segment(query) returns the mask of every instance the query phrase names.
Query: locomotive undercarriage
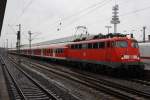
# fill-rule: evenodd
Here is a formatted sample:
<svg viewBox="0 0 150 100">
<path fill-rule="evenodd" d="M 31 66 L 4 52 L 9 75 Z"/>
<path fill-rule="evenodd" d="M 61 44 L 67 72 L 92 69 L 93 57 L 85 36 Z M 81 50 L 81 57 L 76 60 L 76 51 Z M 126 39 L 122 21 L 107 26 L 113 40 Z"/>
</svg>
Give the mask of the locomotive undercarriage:
<svg viewBox="0 0 150 100">
<path fill-rule="evenodd" d="M 144 64 L 140 62 L 138 63 L 120 63 L 106 62 L 92 61 L 72 59 L 71 58 L 63 59 L 64 60 L 60 59 L 46 58 L 45 58 L 38 56 L 32 56 L 32 58 L 37 59 L 41 59 L 45 60 L 49 62 L 56 62 L 60 64 L 67 65 L 68 67 L 72 67 L 77 68 L 81 70 L 85 70 L 95 72 L 93 73 L 98 73 L 110 75 L 121 76 L 143 76 L 144 70 Z M 21 55 L 24 56 L 29 57 L 29 55 Z"/>
<path fill-rule="evenodd" d="M 72 66 L 77 67 L 82 70 L 86 70 L 91 71 L 96 73 L 100 73 L 104 74 L 103 73 L 108 75 L 123 76 L 133 76 L 137 77 L 145 75 L 143 74 L 144 72 L 144 64 L 140 62 L 132 63 L 134 62 L 130 63 L 117 63 L 101 62 L 95 63 L 97 62 L 93 62 L 89 61 L 91 62 L 81 61 L 82 60 L 78 61 L 77 60 L 75 61 L 72 60 L 70 61 Z"/>
</svg>

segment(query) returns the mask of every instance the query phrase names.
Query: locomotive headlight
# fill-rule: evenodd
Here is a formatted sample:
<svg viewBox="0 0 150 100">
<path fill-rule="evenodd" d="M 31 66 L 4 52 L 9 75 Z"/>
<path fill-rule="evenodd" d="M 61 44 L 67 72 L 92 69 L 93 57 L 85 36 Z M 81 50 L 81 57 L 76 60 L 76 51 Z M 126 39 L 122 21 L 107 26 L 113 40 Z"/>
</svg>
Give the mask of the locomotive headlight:
<svg viewBox="0 0 150 100">
<path fill-rule="evenodd" d="M 133 55 L 133 59 L 137 59 L 139 57 L 137 55 Z"/>
<path fill-rule="evenodd" d="M 137 55 L 124 55 L 120 58 L 123 60 L 124 59 L 139 59 L 141 58 Z"/>
<path fill-rule="evenodd" d="M 140 58 L 140 56 L 136 56 L 138 57 L 139 60 Z"/>
<path fill-rule="evenodd" d="M 123 59 L 129 59 L 131 57 L 128 55 L 124 55 L 120 58 Z"/>
<path fill-rule="evenodd" d="M 137 55 L 133 55 L 133 59 L 139 59 L 141 58 Z"/>
<path fill-rule="evenodd" d="M 124 59 L 129 59 L 131 57 L 128 55 L 124 55 Z"/>
</svg>

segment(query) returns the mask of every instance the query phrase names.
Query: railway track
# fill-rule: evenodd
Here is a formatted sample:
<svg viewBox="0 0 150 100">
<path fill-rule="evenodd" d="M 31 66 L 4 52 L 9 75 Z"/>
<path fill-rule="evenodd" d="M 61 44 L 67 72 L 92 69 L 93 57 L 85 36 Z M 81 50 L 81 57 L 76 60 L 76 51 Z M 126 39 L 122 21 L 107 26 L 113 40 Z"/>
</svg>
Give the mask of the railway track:
<svg viewBox="0 0 150 100">
<path fill-rule="evenodd" d="M 0 57 L 1 63 L 3 66 L 3 70 L 5 75 L 6 81 L 7 79 L 7 84 L 9 88 L 9 93 L 12 93 L 10 94 L 12 99 L 15 100 L 61 100 L 61 98 L 59 98 L 55 95 L 53 94 L 38 83 L 37 81 L 32 78 L 25 72 L 19 68 L 14 64 L 11 63 L 11 66 L 9 66 L 10 62 L 6 61 L 1 55 Z"/>
<path fill-rule="evenodd" d="M 68 79 L 72 80 L 85 85 L 89 87 L 93 88 L 99 91 L 101 91 L 105 93 L 109 94 L 121 99 L 127 99 L 125 100 L 134 99 L 140 99 L 138 100 L 144 99 L 148 99 L 150 98 L 150 94 L 145 92 L 141 91 L 131 88 L 114 83 L 107 80 L 102 79 L 98 80 L 88 76 L 88 75 L 71 72 L 67 72 L 63 70 L 54 69 L 51 65 L 42 64 L 38 62 L 34 63 L 32 62 L 31 64 L 31 62 L 27 64 L 27 61 L 26 63 L 27 65 L 32 64 L 32 68 L 33 67 L 39 70 L 39 68 L 45 72 L 43 73 L 47 73 L 47 71 L 49 71 L 53 73 L 67 78 Z"/>
<path fill-rule="evenodd" d="M 145 85 L 150 86 L 150 81 L 143 80 L 139 79 L 130 79 L 132 80 L 128 80 L 130 81 L 142 84 L 143 85 Z"/>
</svg>

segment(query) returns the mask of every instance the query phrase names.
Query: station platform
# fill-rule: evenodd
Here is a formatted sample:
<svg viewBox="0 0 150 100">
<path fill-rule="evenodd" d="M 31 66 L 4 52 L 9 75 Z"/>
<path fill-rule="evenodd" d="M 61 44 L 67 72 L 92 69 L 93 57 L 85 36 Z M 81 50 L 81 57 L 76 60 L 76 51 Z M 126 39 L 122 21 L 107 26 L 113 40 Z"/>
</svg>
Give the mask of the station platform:
<svg viewBox="0 0 150 100">
<path fill-rule="evenodd" d="M 6 83 L 2 69 L 2 66 L 0 64 L 0 100 L 10 100 L 9 95 L 7 89 Z"/>
</svg>

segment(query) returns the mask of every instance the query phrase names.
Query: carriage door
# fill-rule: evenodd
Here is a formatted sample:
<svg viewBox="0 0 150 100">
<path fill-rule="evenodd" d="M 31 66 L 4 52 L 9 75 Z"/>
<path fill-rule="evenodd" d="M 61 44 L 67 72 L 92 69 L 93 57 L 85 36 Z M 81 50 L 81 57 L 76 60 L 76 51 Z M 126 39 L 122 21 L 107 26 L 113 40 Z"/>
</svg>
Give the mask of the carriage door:
<svg viewBox="0 0 150 100">
<path fill-rule="evenodd" d="M 107 42 L 106 43 L 106 54 L 105 52 L 106 56 L 106 61 L 110 62 L 111 60 L 111 55 L 112 57 L 111 52 L 111 42 L 109 41 Z"/>
<path fill-rule="evenodd" d="M 56 49 L 51 50 L 53 51 L 53 55 L 51 56 L 55 57 Z"/>
</svg>

